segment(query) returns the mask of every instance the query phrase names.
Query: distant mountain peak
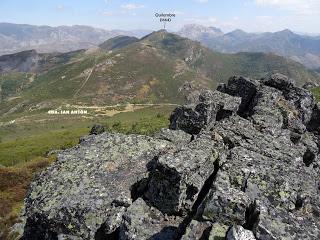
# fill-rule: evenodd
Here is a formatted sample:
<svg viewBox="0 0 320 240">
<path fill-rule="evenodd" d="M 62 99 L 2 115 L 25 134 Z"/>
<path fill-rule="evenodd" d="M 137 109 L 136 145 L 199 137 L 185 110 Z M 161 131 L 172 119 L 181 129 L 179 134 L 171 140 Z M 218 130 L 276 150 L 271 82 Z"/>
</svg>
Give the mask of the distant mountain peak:
<svg viewBox="0 0 320 240">
<path fill-rule="evenodd" d="M 281 31 L 278 32 L 283 33 L 291 33 L 289 34 L 293 33 L 292 34 L 294 33 L 289 29 L 285 29 Z"/>
<path fill-rule="evenodd" d="M 155 39 L 162 38 L 171 34 L 172 33 L 170 33 L 166 30 L 164 29 L 160 29 L 162 30 L 155 31 L 147 35 L 140 40 L 150 39 L 149 40 Z"/>
<path fill-rule="evenodd" d="M 178 33 L 180 35 L 184 37 L 187 37 L 193 40 L 197 40 L 201 37 L 203 36 L 208 37 L 216 37 L 221 36 L 224 34 L 221 30 L 221 29 L 214 27 L 208 27 L 196 24 L 187 24 L 189 25 L 185 25 Z"/>
<path fill-rule="evenodd" d="M 274 34 L 283 35 L 297 35 L 295 33 L 288 29 L 286 29 L 279 31 L 274 33 Z"/>
</svg>

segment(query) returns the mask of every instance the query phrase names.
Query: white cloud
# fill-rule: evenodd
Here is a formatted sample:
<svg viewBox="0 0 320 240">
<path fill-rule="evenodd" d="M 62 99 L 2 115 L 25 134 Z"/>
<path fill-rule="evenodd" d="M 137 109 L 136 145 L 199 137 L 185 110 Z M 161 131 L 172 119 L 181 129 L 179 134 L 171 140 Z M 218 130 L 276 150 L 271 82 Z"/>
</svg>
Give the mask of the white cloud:
<svg viewBox="0 0 320 240">
<path fill-rule="evenodd" d="M 146 7 L 144 5 L 134 4 L 125 4 L 120 6 L 122 7 L 120 8 L 127 10 L 133 10 L 142 8 Z"/>
<path fill-rule="evenodd" d="M 318 0 L 254 0 L 254 3 L 259 6 L 268 6 L 276 8 L 283 10 L 285 10 L 301 15 L 316 15 L 320 14 L 320 1 Z"/>
</svg>

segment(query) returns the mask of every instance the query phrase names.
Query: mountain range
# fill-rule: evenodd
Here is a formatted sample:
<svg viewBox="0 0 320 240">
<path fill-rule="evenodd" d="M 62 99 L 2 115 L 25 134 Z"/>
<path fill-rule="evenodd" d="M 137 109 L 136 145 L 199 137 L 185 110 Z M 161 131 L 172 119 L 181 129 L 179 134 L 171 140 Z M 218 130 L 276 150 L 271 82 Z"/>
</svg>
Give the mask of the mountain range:
<svg viewBox="0 0 320 240">
<path fill-rule="evenodd" d="M 231 32 L 225 33 L 218 28 L 193 24 L 185 26 L 175 34 L 200 42 L 204 45 L 216 51 L 224 53 L 257 52 L 272 53 L 289 58 L 302 64 L 311 69 L 316 69 L 320 68 L 320 36 L 312 36 L 295 33 L 287 29 L 279 32 L 252 33 L 248 33 L 242 30 L 236 30 Z M 116 30 L 107 30 L 84 26 L 61 26 L 57 27 L 43 26 L 37 26 L 22 24 L 0 23 L 0 55 L 20 52 L 21 51 L 35 49 L 38 53 L 68 52 L 81 49 L 95 48 L 106 40 L 120 35 L 140 38 L 152 32 L 151 30 L 134 30 L 130 31 Z"/>
<path fill-rule="evenodd" d="M 0 23 L 0 55 L 14 53 L 26 50 L 34 49 L 41 53 L 66 52 L 93 47 L 98 45 L 107 39 L 120 35 L 125 35 L 141 37 L 151 32 L 147 30 L 134 30 L 130 31 L 116 30 L 107 30 L 85 26 L 76 25 L 74 26 L 60 26 L 56 27 L 44 26 L 38 26 L 23 24 Z"/>
<path fill-rule="evenodd" d="M 54 53 L 48 54 L 39 53 L 33 50 L 0 57 L 0 98 L 2 102 L 0 106 L 0 114 L 4 115 L 29 111 L 44 111 L 64 105 L 103 105 L 123 103 L 182 103 L 185 97 L 185 93 L 178 94 L 181 89 L 215 88 L 220 82 L 227 82 L 231 75 L 241 75 L 260 79 L 270 73 L 277 72 L 285 74 L 296 80 L 300 86 L 307 82 L 320 83 L 320 76 L 316 73 L 293 61 L 270 53 L 247 53 L 227 54 L 215 52 L 195 41 L 161 30 L 150 34 L 140 39 L 125 36 L 109 39 L 96 48 L 59 54 Z"/>
<path fill-rule="evenodd" d="M 236 30 L 228 33 L 224 33 L 218 28 L 200 26 L 200 25 L 191 24 L 183 27 L 177 34 L 200 42 L 206 46 L 216 51 L 227 53 L 248 52 L 255 52 L 274 53 L 286 57 L 303 64 L 309 68 L 315 69 L 320 67 L 320 36 L 310 36 L 297 34 L 287 29 L 282 31 L 271 33 L 272 32 L 258 33 L 250 33 L 240 30 Z"/>
</svg>

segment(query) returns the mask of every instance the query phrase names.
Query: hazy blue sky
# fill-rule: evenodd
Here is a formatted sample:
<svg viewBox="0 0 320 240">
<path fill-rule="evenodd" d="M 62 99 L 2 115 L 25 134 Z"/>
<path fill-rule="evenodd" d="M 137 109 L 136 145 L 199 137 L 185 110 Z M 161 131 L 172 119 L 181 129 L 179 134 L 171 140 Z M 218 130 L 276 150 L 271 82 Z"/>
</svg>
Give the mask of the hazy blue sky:
<svg viewBox="0 0 320 240">
<path fill-rule="evenodd" d="M 154 16 L 155 12 L 174 12 L 178 16 L 167 27 L 173 30 L 176 30 L 185 24 L 194 23 L 218 27 L 225 31 L 228 31 L 239 28 L 252 32 L 271 31 L 276 31 L 288 28 L 298 32 L 320 33 L 320 0 L 205 0 L 96 0 L 0 0 L 0 22 L 25 23 L 29 24 L 58 26 L 59 25 L 89 25 L 109 29 L 160 29 L 162 26 Z"/>
</svg>

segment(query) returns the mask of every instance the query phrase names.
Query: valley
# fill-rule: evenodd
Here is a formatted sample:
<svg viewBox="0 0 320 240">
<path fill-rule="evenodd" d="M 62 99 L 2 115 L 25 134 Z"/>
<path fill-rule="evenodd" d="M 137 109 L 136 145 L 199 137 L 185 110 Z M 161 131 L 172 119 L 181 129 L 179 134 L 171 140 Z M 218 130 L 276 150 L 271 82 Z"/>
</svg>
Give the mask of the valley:
<svg viewBox="0 0 320 240">
<path fill-rule="evenodd" d="M 307 82 L 319 83 L 319 75 L 298 63 L 273 54 L 250 53 L 225 54 L 212 51 L 199 43 L 164 31 L 157 31 L 139 40 L 127 37 L 118 37 L 108 40 L 98 48 L 91 50 L 83 50 L 61 54 L 39 54 L 34 51 L 26 52 L 21 57 L 21 54 L 9 55 L 0 58 L 0 66 L 4 69 L 0 81 L 1 89 L 0 93 L 1 99 L 0 112 L 2 116 L 7 116 L 21 113 L 44 112 L 50 109 L 55 109 L 64 105 L 99 106 L 121 104 L 157 103 L 174 104 L 182 104 L 189 92 L 181 91 L 184 85 L 190 84 L 194 90 L 202 88 L 211 89 L 217 87 L 219 83 L 227 81 L 231 75 L 242 75 L 260 79 L 273 72 L 279 72 L 298 80 L 297 84 L 301 86 Z"/>
</svg>

